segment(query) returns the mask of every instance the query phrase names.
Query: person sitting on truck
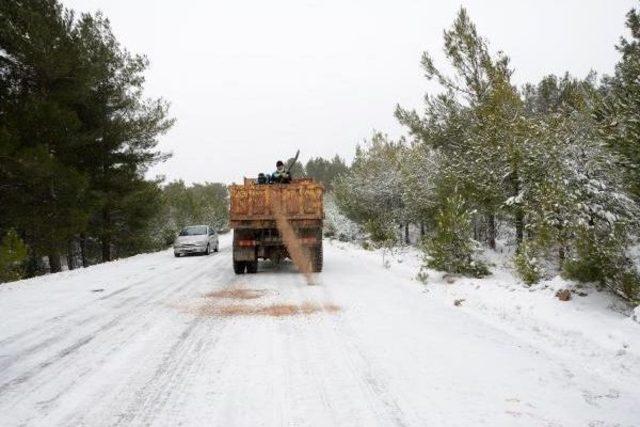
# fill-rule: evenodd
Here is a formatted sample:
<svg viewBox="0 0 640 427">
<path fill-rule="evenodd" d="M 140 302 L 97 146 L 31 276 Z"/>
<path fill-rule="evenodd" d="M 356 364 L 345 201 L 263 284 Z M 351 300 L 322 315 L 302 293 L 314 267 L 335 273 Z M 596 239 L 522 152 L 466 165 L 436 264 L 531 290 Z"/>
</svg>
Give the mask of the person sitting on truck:
<svg viewBox="0 0 640 427">
<path fill-rule="evenodd" d="M 291 176 L 290 172 L 286 171 L 284 164 L 281 160 L 278 160 L 276 164 L 276 171 L 272 175 L 271 182 L 276 183 L 287 183 L 291 182 Z"/>
</svg>

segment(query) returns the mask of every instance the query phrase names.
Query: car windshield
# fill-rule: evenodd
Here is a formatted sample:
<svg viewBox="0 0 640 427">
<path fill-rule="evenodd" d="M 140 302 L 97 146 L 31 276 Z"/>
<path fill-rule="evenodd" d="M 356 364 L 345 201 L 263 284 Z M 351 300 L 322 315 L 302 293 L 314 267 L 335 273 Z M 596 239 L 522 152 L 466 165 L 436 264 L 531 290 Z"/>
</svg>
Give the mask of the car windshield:
<svg viewBox="0 0 640 427">
<path fill-rule="evenodd" d="M 189 226 L 184 228 L 183 228 L 179 235 L 182 236 L 207 235 L 207 227 L 205 226 Z"/>
</svg>

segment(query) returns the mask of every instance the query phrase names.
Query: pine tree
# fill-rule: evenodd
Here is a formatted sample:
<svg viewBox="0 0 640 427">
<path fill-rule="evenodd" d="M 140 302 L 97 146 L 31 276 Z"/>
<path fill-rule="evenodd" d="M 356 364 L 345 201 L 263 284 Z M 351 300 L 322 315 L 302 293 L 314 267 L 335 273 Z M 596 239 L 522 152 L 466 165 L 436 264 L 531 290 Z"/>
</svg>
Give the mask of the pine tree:
<svg viewBox="0 0 640 427">
<path fill-rule="evenodd" d="M 111 250 L 118 242 L 132 248 L 131 232 L 153 216 L 153 196 L 159 201 L 158 183 L 143 178 L 148 166 L 166 157 L 154 150 L 158 135 L 170 128 L 172 121 L 167 119 L 167 104 L 161 100 L 146 100 L 142 97 L 143 73 L 147 65 L 145 57 L 131 55 L 118 44 L 111 32 L 108 21 L 100 15 L 82 15 L 79 20 L 56 0 L 27 0 L 0 4 L 0 231 L 14 227 L 29 245 L 33 266 L 41 256 L 48 256 L 52 272 L 61 269 L 60 253 L 64 253 L 79 240 L 86 243 L 94 236 L 101 237 L 106 261 L 111 258 Z"/>
<path fill-rule="evenodd" d="M 338 176 L 346 174 L 349 169 L 343 159 L 336 155 L 330 160 L 318 157 L 308 160 L 304 168 L 306 176 L 314 178 L 317 181 L 323 184 L 328 191 L 333 191 L 333 182 Z"/>
<path fill-rule="evenodd" d="M 0 148 L 0 199 L 3 205 L 1 222 L 22 230 L 34 257 L 48 254 L 52 272 L 60 269 L 59 255 L 76 232 L 84 228 L 88 218 L 87 205 L 84 195 L 88 182 L 75 163 L 76 151 L 85 138 L 74 104 L 84 96 L 87 85 L 87 73 L 82 63 L 80 50 L 76 42 L 72 14 L 54 0 L 38 1 L 30 0 L 22 2 L 3 2 L 0 17 L 0 73 L 3 82 L 0 92 Z"/>
<path fill-rule="evenodd" d="M 445 92 L 436 97 L 426 96 L 425 118 L 420 118 L 417 113 L 397 108 L 396 115 L 400 122 L 408 127 L 411 134 L 426 144 L 442 152 L 444 165 L 441 172 L 447 176 L 442 182 L 456 187 L 486 219 L 487 241 L 491 247 L 495 246 L 496 230 L 495 217 L 506 198 L 515 196 L 520 192 L 521 180 L 520 173 L 525 124 L 521 119 L 522 104 L 516 90 L 510 82 L 509 58 L 502 53 L 492 56 L 489 52 L 487 42 L 479 35 L 463 7 L 450 29 L 444 32 L 444 46 L 445 54 L 454 70 L 454 75 L 448 76 L 438 69 L 428 53 L 423 54 L 422 62 L 427 78 L 437 80 Z M 509 207 L 513 216 L 517 239 L 521 242 L 524 228 L 521 207 L 516 202 Z"/>
<path fill-rule="evenodd" d="M 334 181 L 336 202 L 347 217 L 364 227 L 374 241 L 387 242 L 397 240 L 396 230 L 406 223 L 407 216 L 402 197 L 402 174 L 400 170 L 400 164 L 405 148 L 401 142 L 390 141 L 384 134 L 376 133 L 365 147 L 357 149 L 355 158 L 350 170 L 347 174 L 341 176 Z"/>
<path fill-rule="evenodd" d="M 422 225 L 423 231 L 425 226 L 433 227 L 435 214 L 439 201 L 437 189 L 441 185 L 440 180 L 443 172 L 442 168 L 444 160 L 437 150 L 422 142 L 417 141 L 405 150 L 400 163 L 401 179 L 401 197 L 406 210 L 407 220 L 413 223 Z"/>
<path fill-rule="evenodd" d="M 621 157 L 621 164 L 625 169 L 628 176 L 627 180 L 636 198 L 640 198 L 640 81 L 638 77 L 640 73 L 640 11 L 633 9 L 628 13 L 626 24 L 631 33 L 631 38 L 622 38 L 617 48 L 622 57 L 616 67 L 614 76 L 605 80 L 604 90 L 607 94 L 601 109 L 596 113 L 602 125 L 602 135 L 608 143 Z"/>
<path fill-rule="evenodd" d="M 107 261 L 113 259 L 115 246 L 120 241 L 130 239 L 130 229 L 140 221 L 151 221 L 154 212 L 143 208 L 153 193 L 159 198 L 159 190 L 149 188 L 151 184 L 144 181 L 144 174 L 150 165 L 166 159 L 166 155 L 154 150 L 158 142 L 157 137 L 173 126 L 173 120 L 167 118 L 168 106 L 162 99 L 148 100 L 143 97 L 144 72 L 148 65 L 146 57 L 131 54 L 120 46 L 111 31 L 108 20 L 100 15 L 93 16 L 84 14 L 78 24 L 78 31 L 85 50 L 86 59 L 92 66 L 93 85 L 90 95 L 80 109 L 80 116 L 87 132 L 93 135 L 92 149 L 84 159 L 83 165 L 89 177 L 91 189 L 96 198 L 97 212 L 91 217 L 90 232 L 99 237 L 102 247 L 102 260 Z M 145 198 L 135 198 L 142 188 Z M 138 215 L 129 215 L 133 209 Z M 137 199 L 142 205 L 135 205 Z"/>
<path fill-rule="evenodd" d="M 464 199 L 460 194 L 454 194 L 445 197 L 443 205 L 438 211 L 435 218 L 436 224 L 433 235 L 424 241 L 426 252 L 425 265 L 430 268 L 448 272 L 479 277 L 486 276 L 489 272 L 486 266 L 476 258 L 477 244 L 472 238 L 471 215 Z"/>
<path fill-rule="evenodd" d="M 559 78 L 549 75 L 536 88 L 530 85 L 525 91 L 528 113 L 535 124 L 530 133 L 532 142 L 528 146 L 524 172 L 526 185 L 524 189 L 521 202 L 526 213 L 527 231 L 526 253 L 515 259 L 524 276 L 532 277 L 533 258 L 540 266 L 541 258 L 549 256 L 551 250 L 556 248 L 559 267 L 564 269 L 570 277 L 580 280 L 599 281 L 615 290 L 623 286 L 621 277 L 627 284 L 634 273 L 629 268 L 630 262 L 623 262 L 628 244 L 628 236 L 632 233 L 638 214 L 638 208 L 628 194 L 623 175 L 617 166 L 620 162 L 617 154 L 609 149 L 595 120 L 594 109 L 600 102 L 592 74 L 582 81 L 566 76 Z M 539 268 L 536 272 L 540 278 L 543 273 Z M 624 270 L 617 270 L 611 266 L 617 266 Z"/>
</svg>

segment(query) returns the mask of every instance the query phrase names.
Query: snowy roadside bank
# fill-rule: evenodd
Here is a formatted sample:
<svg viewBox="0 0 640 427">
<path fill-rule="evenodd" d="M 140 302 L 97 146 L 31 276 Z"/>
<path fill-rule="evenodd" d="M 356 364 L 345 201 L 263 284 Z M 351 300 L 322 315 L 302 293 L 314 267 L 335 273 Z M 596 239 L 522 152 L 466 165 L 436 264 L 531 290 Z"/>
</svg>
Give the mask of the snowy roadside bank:
<svg viewBox="0 0 640 427">
<path fill-rule="evenodd" d="M 587 286 L 576 288 L 576 284 L 558 276 L 531 286 L 526 285 L 514 275 L 513 270 L 497 255 L 493 260 L 495 265 L 490 276 L 480 279 L 457 276 L 452 277 L 434 270 L 426 270 L 428 277 L 424 284 L 416 278 L 421 266 L 421 254 L 414 248 L 408 247 L 385 255 L 389 272 L 402 280 L 398 283 L 419 288 L 427 299 L 461 310 L 484 322 L 518 336 L 533 344 L 543 346 L 552 356 L 572 359 L 597 372 L 616 375 L 616 379 L 623 383 L 628 378 L 635 378 L 640 388 L 640 306 L 633 310 L 625 303 L 610 293 Z M 383 250 L 366 250 L 354 244 L 335 241 L 331 241 L 331 245 L 344 251 L 351 257 L 365 259 L 383 268 Z M 574 289 L 571 300 L 561 302 L 556 296 L 556 292 L 562 289 Z"/>
</svg>

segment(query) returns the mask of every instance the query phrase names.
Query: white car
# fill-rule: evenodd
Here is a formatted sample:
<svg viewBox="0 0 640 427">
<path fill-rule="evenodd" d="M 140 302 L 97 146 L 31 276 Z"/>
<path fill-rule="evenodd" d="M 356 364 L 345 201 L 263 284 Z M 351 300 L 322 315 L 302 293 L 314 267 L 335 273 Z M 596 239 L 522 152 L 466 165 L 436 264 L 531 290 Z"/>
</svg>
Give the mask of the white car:
<svg viewBox="0 0 640 427">
<path fill-rule="evenodd" d="M 206 225 L 194 225 L 185 227 L 184 227 L 177 237 L 174 243 L 174 254 L 177 258 L 182 255 L 195 253 L 208 255 L 212 252 L 218 252 L 219 248 L 219 241 L 217 231 Z"/>
</svg>

